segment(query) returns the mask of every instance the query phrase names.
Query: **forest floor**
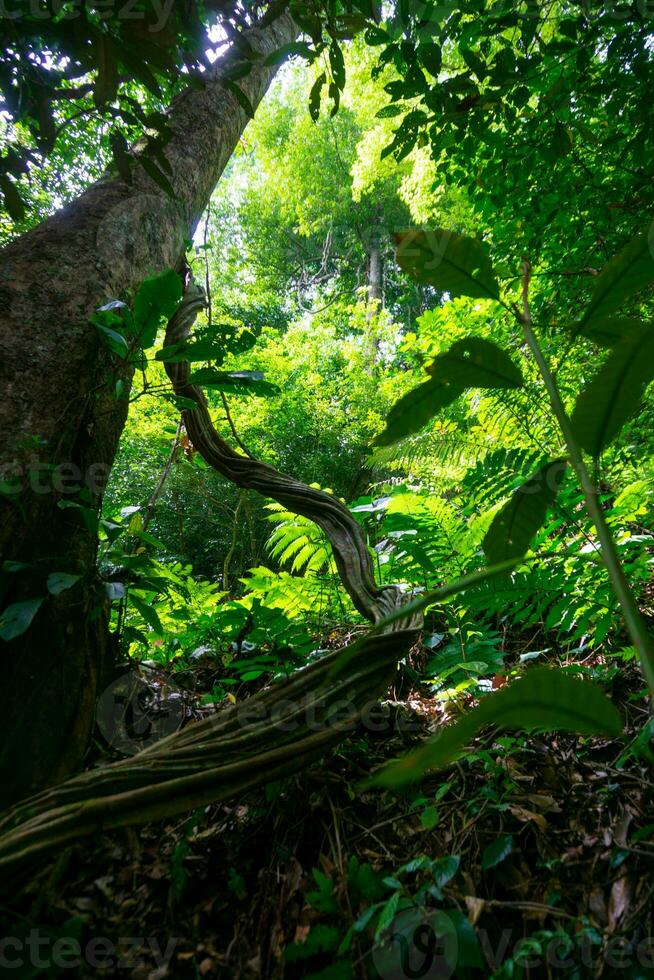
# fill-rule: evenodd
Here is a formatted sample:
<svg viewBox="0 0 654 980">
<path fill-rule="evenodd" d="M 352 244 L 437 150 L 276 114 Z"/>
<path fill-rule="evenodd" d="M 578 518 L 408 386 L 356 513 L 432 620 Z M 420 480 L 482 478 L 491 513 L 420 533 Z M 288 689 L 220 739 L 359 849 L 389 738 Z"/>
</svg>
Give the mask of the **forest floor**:
<svg viewBox="0 0 654 980">
<path fill-rule="evenodd" d="M 375 976 L 388 980 L 458 977 L 654 977 L 653 903 L 654 886 L 654 777 L 647 759 L 647 704 L 636 668 L 612 674 L 611 693 L 629 722 L 624 740 L 585 740 L 553 734 L 530 737 L 486 734 L 461 761 L 402 795 L 360 789 L 374 766 L 399 753 L 437 725 L 444 709 L 421 685 L 385 705 L 383 732 L 358 731 L 331 756 L 301 775 L 231 803 L 208 807 L 183 820 L 116 832 L 66 850 L 0 899 L 0 934 L 14 942 L 3 949 L 5 971 L 13 977 L 123 976 L 141 980 L 167 977 L 310 978 L 329 980 Z"/>
</svg>

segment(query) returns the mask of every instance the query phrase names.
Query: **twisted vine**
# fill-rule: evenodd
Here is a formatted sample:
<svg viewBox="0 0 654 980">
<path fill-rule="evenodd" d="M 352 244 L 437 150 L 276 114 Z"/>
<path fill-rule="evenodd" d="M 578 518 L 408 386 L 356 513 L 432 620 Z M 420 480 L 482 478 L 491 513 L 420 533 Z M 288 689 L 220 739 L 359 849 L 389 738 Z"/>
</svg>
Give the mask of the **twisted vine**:
<svg viewBox="0 0 654 980">
<path fill-rule="evenodd" d="M 22 802 L 0 817 L 0 870 L 13 871 L 60 846 L 107 829 L 165 819 L 206 804 L 225 800 L 306 767 L 344 739 L 389 685 L 398 660 L 408 652 L 421 626 L 420 615 L 396 619 L 385 627 L 384 619 L 403 606 L 402 592 L 394 587 L 379 587 L 375 581 L 370 556 L 360 528 L 344 505 L 336 498 L 304 484 L 255 459 L 237 454 L 214 428 L 203 391 L 189 383 L 190 366 L 183 362 L 165 365 L 176 394 L 195 402 L 195 408 L 183 410 L 183 420 L 191 442 L 207 463 L 238 486 L 254 490 L 283 504 L 285 508 L 313 520 L 325 533 L 332 546 L 339 575 L 356 608 L 374 625 L 370 633 L 349 647 L 328 656 L 241 703 L 225 709 L 170 736 L 130 758 L 79 775 Z M 203 291 L 189 281 L 183 300 L 167 326 L 166 346 L 185 340 L 205 303 Z"/>
</svg>

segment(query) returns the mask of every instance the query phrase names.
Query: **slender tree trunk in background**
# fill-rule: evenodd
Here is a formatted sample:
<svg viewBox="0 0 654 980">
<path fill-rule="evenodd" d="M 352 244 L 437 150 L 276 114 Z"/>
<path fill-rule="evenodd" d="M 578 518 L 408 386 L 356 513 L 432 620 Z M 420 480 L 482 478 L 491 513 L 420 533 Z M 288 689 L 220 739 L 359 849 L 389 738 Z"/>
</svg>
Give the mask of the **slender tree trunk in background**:
<svg viewBox="0 0 654 980">
<path fill-rule="evenodd" d="M 379 210 L 376 209 L 371 230 L 368 252 L 367 275 L 367 313 L 369 360 L 372 371 L 376 367 L 379 351 L 379 337 L 375 328 L 375 318 L 382 308 L 383 304 L 383 261 Z"/>
<path fill-rule="evenodd" d="M 96 691 L 110 659 L 105 603 L 95 569 L 98 536 L 94 523 L 127 414 L 128 398 L 115 399 L 115 383 L 106 383 L 114 368 L 88 317 L 105 300 L 127 294 L 147 276 L 179 265 L 185 247 L 249 119 L 235 97 L 223 88 L 216 73 L 202 90 L 190 88 L 173 101 L 168 116 L 173 135 L 166 148 L 175 198 L 167 197 L 136 164 L 131 186 L 118 179 L 104 178 L 71 204 L 0 252 L 0 388 L 0 562 L 26 562 L 29 568 L 12 572 L 1 566 L 0 609 L 17 602 L 47 596 L 27 633 L 0 646 L 3 654 L 3 685 L 0 694 L 0 781 L 3 802 L 10 802 L 66 776 L 81 764 L 92 724 Z M 248 41 L 264 57 L 297 37 L 297 27 L 285 12 L 276 21 L 248 32 Z M 277 69 L 259 63 L 238 83 L 254 107 L 261 101 Z M 78 583 L 57 597 L 47 595 L 46 580 L 56 570 L 82 576 Z"/>
</svg>

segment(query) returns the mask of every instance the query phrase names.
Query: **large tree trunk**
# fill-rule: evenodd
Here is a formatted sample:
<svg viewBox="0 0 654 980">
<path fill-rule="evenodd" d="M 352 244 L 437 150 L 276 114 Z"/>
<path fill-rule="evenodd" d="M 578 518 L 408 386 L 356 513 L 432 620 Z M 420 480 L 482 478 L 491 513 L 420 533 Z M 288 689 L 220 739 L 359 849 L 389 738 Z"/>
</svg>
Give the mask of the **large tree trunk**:
<svg viewBox="0 0 654 980">
<path fill-rule="evenodd" d="M 237 99 L 221 85 L 218 70 L 201 90 L 190 88 L 173 101 L 168 117 L 173 136 L 166 147 L 175 197 L 170 199 L 136 164 L 132 185 L 105 177 L 66 208 L 0 252 L 0 308 L 3 312 L 0 348 L 0 561 L 28 563 L 29 568 L 10 572 L 4 564 L 0 584 L 0 610 L 13 603 L 47 595 L 47 574 L 62 571 L 83 576 L 78 584 L 57 597 L 47 597 L 27 633 L 5 644 L 2 640 L 3 684 L 0 694 L 0 787 L 7 803 L 66 776 L 80 764 L 89 737 L 97 688 L 110 659 L 105 602 L 95 572 L 97 537 L 93 524 L 127 414 L 127 399 L 116 400 L 112 366 L 89 317 L 104 300 L 127 294 L 149 275 L 178 265 L 185 246 L 248 121 Z M 298 28 L 285 12 L 272 23 L 253 29 L 247 37 L 262 58 L 295 38 Z M 254 108 L 259 104 L 276 70 L 259 62 L 239 84 Z"/>
</svg>

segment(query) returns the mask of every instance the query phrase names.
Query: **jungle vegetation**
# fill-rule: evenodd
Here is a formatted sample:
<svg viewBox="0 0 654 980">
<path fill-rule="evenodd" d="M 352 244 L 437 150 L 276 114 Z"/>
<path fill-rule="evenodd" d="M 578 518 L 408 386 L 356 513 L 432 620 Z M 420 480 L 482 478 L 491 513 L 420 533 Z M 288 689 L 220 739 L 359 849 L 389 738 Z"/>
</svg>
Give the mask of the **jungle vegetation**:
<svg viewBox="0 0 654 980">
<path fill-rule="evenodd" d="M 2 5 L 0 51 L 0 868 L 15 883 L 85 839 L 104 842 L 123 827 L 164 826 L 172 845 L 169 910 L 179 904 L 193 872 L 183 868 L 203 821 L 216 830 L 219 806 L 293 797 L 293 782 L 349 758 L 352 769 L 338 772 L 356 812 L 356 798 L 382 800 L 387 824 L 395 811 L 417 814 L 422 832 L 440 834 L 443 800 L 464 772 L 488 784 L 452 811 L 465 827 L 486 819 L 482 844 L 430 844 L 375 860 L 336 845 L 340 864 L 312 857 L 304 873 L 305 916 L 250 971 L 215 952 L 167 962 L 160 976 L 551 976 L 530 970 L 526 953 L 494 963 L 481 959 L 479 929 L 496 907 L 541 909 L 540 931 L 526 929 L 536 956 L 553 936 L 571 952 L 571 976 L 594 975 L 582 957 L 582 938 L 605 949 L 618 935 L 633 954 L 621 975 L 648 976 L 636 941 L 646 933 L 651 897 L 637 861 L 651 861 L 654 284 L 653 9 L 631 2 L 31 2 Z M 573 910 L 549 880 L 539 899 L 483 893 L 472 868 L 491 876 L 518 872 L 516 819 L 541 837 L 538 869 L 564 862 L 537 800 L 515 799 L 516 780 L 494 793 L 487 787 L 547 748 L 594 770 L 591 805 L 613 829 L 622 813 L 617 852 L 605 852 L 610 872 Z M 420 737 L 398 738 L 372 711 L 418 715 Z M 442 962 L 416 938 L 426 920 L 446 935 Z M 229 865 L 229 891 L 247 895 L 247 873 Z"/>
</svg>

